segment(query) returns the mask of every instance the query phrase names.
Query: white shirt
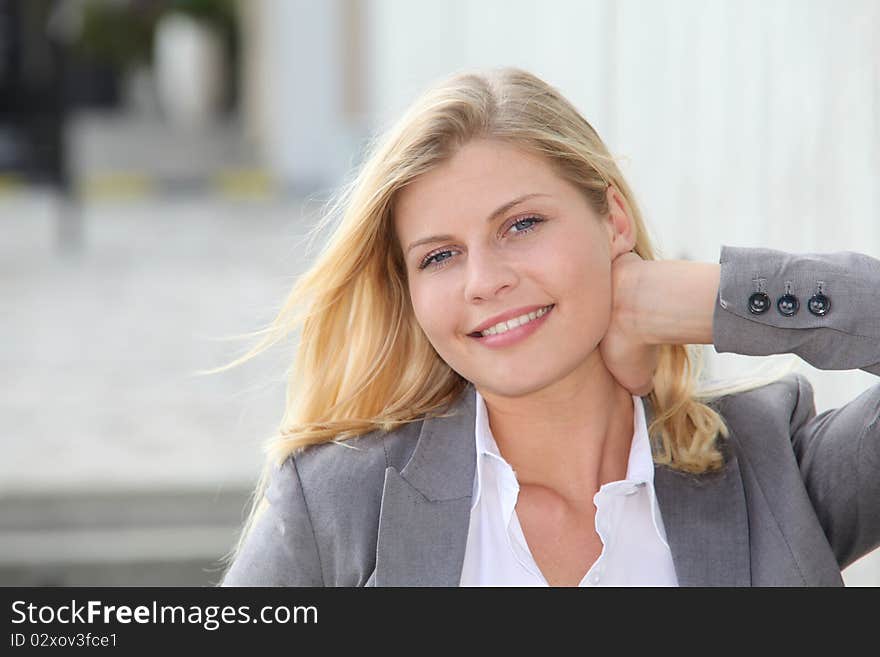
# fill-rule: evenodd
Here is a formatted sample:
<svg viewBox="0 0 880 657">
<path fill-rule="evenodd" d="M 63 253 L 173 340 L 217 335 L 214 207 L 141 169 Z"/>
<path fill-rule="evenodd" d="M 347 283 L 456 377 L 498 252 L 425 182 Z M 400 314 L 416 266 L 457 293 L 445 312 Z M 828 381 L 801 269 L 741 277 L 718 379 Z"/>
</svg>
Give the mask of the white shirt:
<svg viewBox="0 0 880 657">
<path fill-rule="evenodd" d="M 653 484 L 654 469 L 642 400 L 634 394 L 634 432 L 630 450 L 626 479 L 603 484 L 593 498 L 596 507 L 595 526 L 604 546 L 600 556 L 583 577 L 578 586 L 677 586 L 678 582 Z M 491 431 L 484 399 L 476 392 L 475 436 L 477 449 L 477 462 L 468 535 L 460 586 L 550 586 L 532 556 L 515 511 L 520 488 L 514 470 L 501 455 Z"/>
</svg>

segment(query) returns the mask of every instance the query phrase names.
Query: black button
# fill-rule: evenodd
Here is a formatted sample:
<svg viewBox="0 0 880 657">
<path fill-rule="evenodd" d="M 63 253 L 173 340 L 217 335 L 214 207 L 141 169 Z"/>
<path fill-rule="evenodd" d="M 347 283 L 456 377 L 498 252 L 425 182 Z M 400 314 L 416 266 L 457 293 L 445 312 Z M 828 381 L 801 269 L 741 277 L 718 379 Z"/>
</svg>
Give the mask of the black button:
<svg viewBox="0 0 880 657">
<path fill-rule="evenodd" d="M 811 313 L 817 316 L 825 316 L 830 310 L 830 300 L 826 295 L 818 293 L 811 297 L 808 303 L 808 308 Z"/>
<path fill-rule="evenodd" d="M 796 314 L 799 308 L 799 302 L 796 296 L 791 294 L 785 294 L 778 299 L 777 303 L 777 307 L 780 313 L 785 316 L 792 316 Z"/>
<path fill-rule="evenodd" d="M 770 305 L 770 300 L 767 294 L 760 292 L 756 292 L 750 296 L 748 303 L 749 311 L 754 314 L 761 314 L 767 311 Z"/>
</svg>

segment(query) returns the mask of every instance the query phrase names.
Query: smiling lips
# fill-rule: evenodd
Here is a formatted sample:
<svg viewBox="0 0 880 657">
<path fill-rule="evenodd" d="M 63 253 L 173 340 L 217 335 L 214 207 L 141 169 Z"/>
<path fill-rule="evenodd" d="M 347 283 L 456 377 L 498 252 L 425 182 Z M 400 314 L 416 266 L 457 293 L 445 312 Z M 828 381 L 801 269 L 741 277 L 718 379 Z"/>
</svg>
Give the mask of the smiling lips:
<svg viewBox="0 0 880 657">
<path fill-rule="evenodd" d="M 523 323 L 529 319 L 535 319 L 534 314 L 541 309 L 545 311 L 554 304 L 550 304 L 546 306 L 540 306 L 534 305 L 511 309 L 489 319 L 473 329 L 469 335 L 478 334 L 490 328 L 494 327 L 499 330 L 504 330 L 498 325 L 505 324 L 510 320 L 517 319 L 524 319 Z M 521 322 L 516 322 L 509 325 L 508 328 L 514 328 Z"/>
<path fill-rule="evenodd" d="M 473 338 L 479 340 L 480 344 L 489 347 L 503 347 L 518 342 L 534 332 L 545 322 L 547 317 L 556 305 L 551 303 L 549 306 L 539 307 L 532 311 L 515 316 L 508 320 L 501 321 L 489 326 L 482 331 L 476 331 L 468 335 Z"/>
</svg>

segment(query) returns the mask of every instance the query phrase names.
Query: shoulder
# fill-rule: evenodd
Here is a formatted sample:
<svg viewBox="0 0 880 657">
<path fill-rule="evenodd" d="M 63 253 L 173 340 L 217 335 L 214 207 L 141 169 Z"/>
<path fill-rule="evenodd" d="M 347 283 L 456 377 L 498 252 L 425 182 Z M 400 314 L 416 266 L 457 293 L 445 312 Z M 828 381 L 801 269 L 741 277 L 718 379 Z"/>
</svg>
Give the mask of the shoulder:
<svg viewBox="0 0 880 657">
<path fill-rule="evenodd" d="M 288 501 L 302 495 L 311 515 L 354 506 L 361 506 L 371 500 L 380 500 L 386 467 L 392 466 L 402 468 L 406 458 L 412 451 L 418 438 L 421 422 L 413 422 L 388 432 L 377 430 L 352 438 L 307 446 L 290 455 L 272 474 L 267 495 L 268 500 L 274 506 L 283 508 Z"/>
<path fill-rule="evenodd" d="M 288 457 L 273 474 L 267 493 L 268 501 L 288 523 L 302 534 L 313 537 L 323 582 L 335 586 L 362 586 L 368 579 L 374 566 L 376 541 L 386 469 L 407 452 L 408 445 L 417 441 L 422 423 L 414 422 L 389 432 L 373 431 L 354 438 L 309 446 Z"/>
<path fill-rule="evenodd" d="M 781 460 L 796 465 L 797 461 L 792 442 L 793 438 L 806 423 L 816 415 L 813 387 L 808 378 L 799 373 L 789 373 L 776 380 L 753 388 L 732 393 L 708 402 L 722 416 L 730 433 L 729 439 L 741 457 L 745 457 L 754 466 L 760 469 L 764 465 L 770 468 L 777 468 Z"/>
<path fill-rule="evenodd" d="M 814 389 L 808 378 L 799 373 L 789 373 L 773 381 L 744 390 L 737 391 L 711 400 L 708 404 L 717 410 L 725 420 L 739 428 L 753 435 L 762 435 L 769 432 L 790 435 L 815 412 Z"/>
</svg>

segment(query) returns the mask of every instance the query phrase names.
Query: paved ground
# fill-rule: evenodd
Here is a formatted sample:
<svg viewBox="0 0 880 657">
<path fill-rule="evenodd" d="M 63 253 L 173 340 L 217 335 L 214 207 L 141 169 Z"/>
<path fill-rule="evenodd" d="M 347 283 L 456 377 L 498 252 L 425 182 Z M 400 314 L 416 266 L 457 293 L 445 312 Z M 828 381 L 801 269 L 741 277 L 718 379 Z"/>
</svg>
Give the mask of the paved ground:
<svg viewBox="0 0 880 657">
<path fill-rule="evenodd" d="M 250 480 L 259 460 L 255 447 L 280 416 L 285 356 L 280 349 L 256 362 L 223 374 L 199 377 L 192 373 L 230 361 L 247 343 L 222 342 L 217 339 L 257 328 L 281 300 L 300 264 L 301 252 L 295 242 L 304 224 L 299 203 L 237 204 L 208 199 L 157 200 L 94 203 L 83 208 L 84 241 L 78 251 L 58 252 L 54 207 L 47 197 L 0 198 L 0 298 L 4 299 L 5 318 L 0 327 L 0 365 L 6 385 L 0 404 L 4 458 L 0 462 L 0 492 L 214 487 L 241 486 Z"/>
<path fill-rule="evenodd" d="M 310 207 L 297 200 L 241 202 L 205 197 L 89 202 L 79 214 L 81 240 L 60 244 L 61 237 L 78 231 L 59 231 L 59 222 L 73 220 L 47 192 L 0 196 L 0 294 L 4 307 L 0 324 L 0 371 L 5 387 L 0 399 L 0 449 L 0 584 L 81 581 L 64 563 L 107 577 L 95 564 L 124 553 L 132 564 L 148 561 L 167 574 L 167 583 L 181 582 L 178 561 L 204 562 L 228 549 L 261 462 L 259 443 L 273 431 L 282 411 L 284 370 L 292 353 L 290 345 L 276 348 L 256 361 L 220 375 L 194 376 L 193 372 L 227 363 L 252 343 L 219 340 L 227 336 L 252 330 L 270 319 L 304 260 L 301 239 Z M 133 510 L 138 504 L 167 512 L 176 508 L 190 521 L 143 522 L 144 515 Z M 119 583 L 142 581 L 150 571 L 133 567 L 112 581 Z M 168 545 L 176 541 L 190 546 L 175 550 Z M 191 577 L 191 584 L 204 580 L 204 573 Z"/>
</svg>

